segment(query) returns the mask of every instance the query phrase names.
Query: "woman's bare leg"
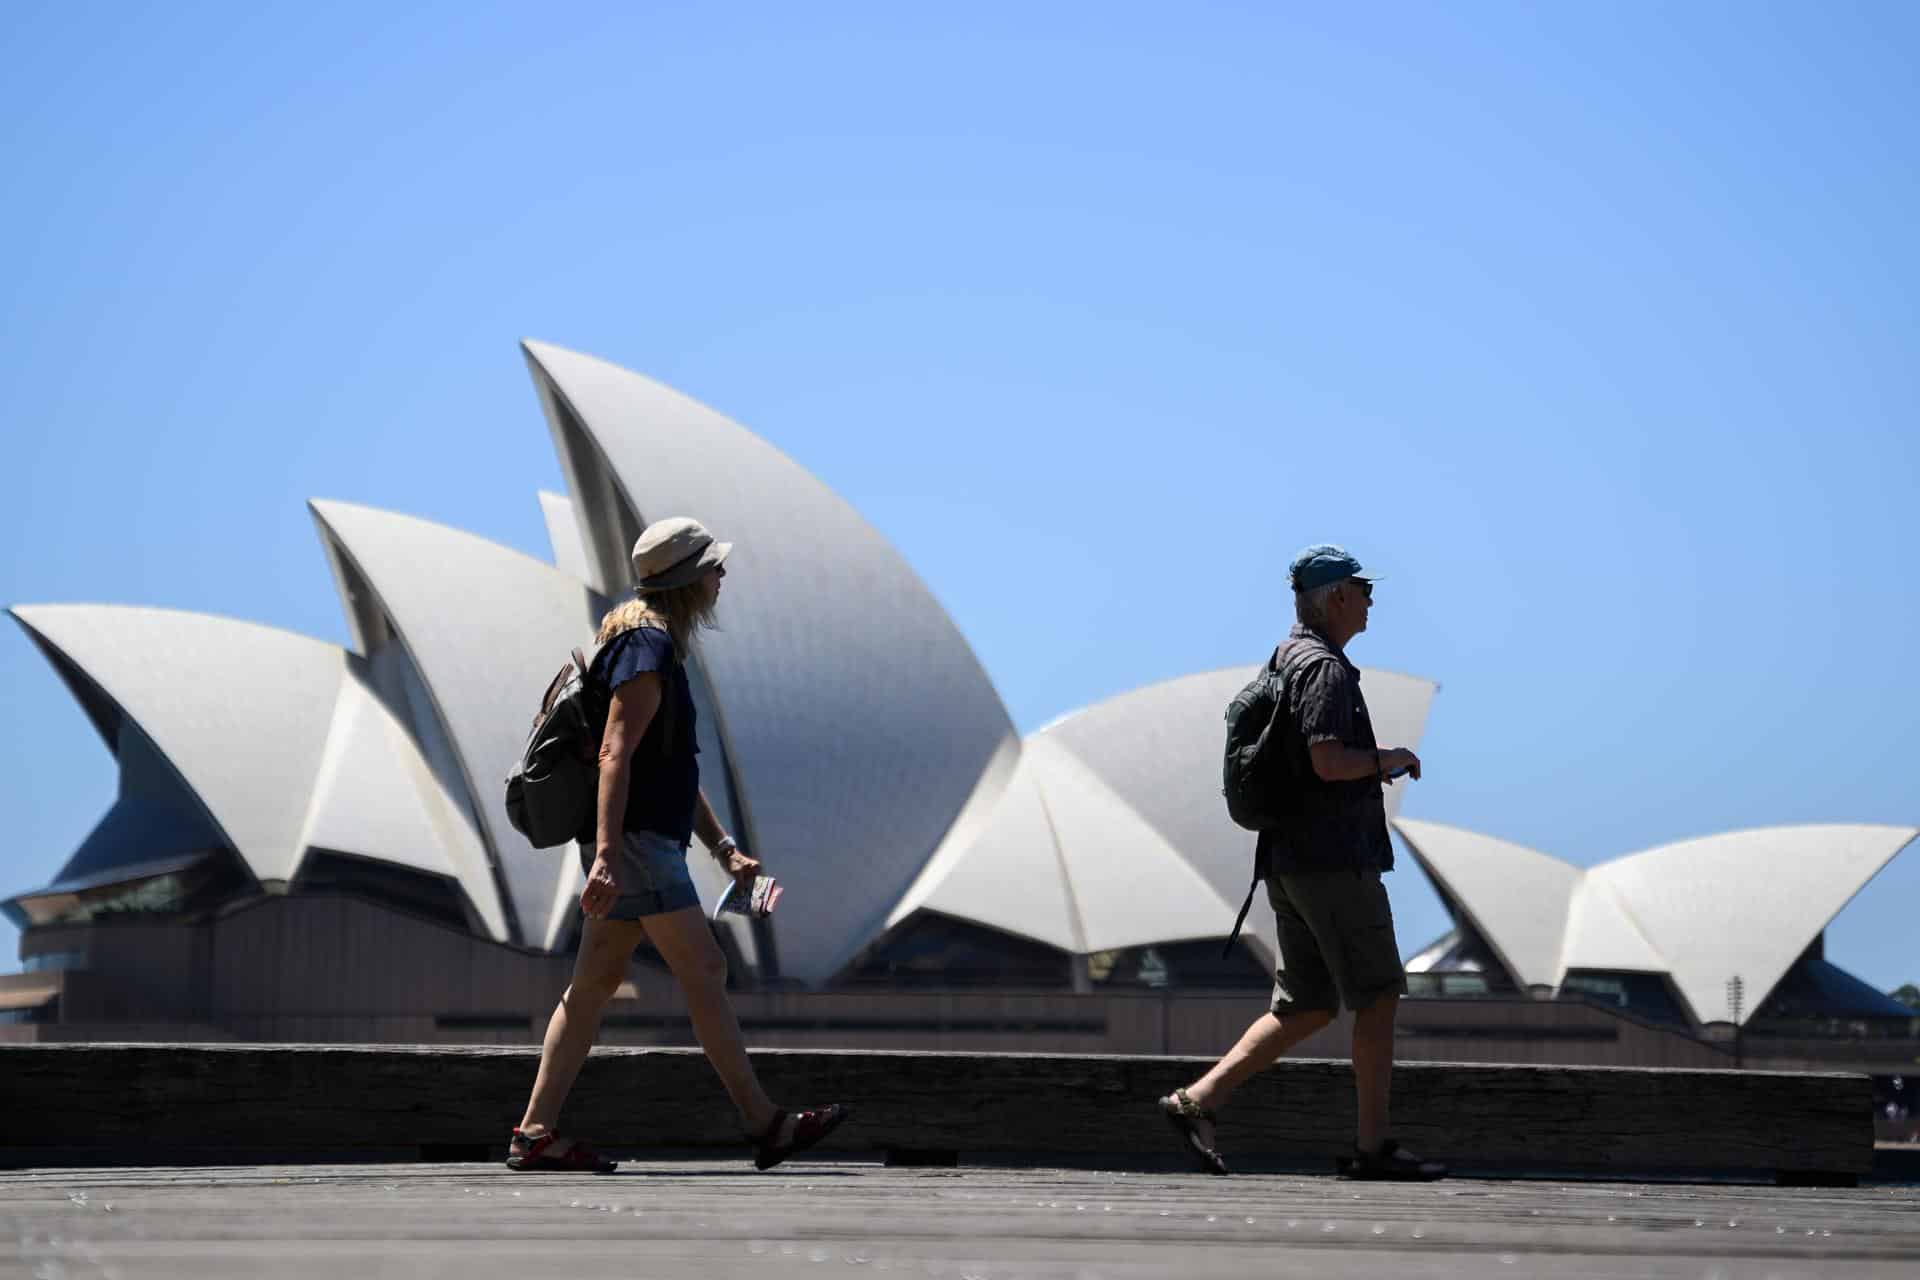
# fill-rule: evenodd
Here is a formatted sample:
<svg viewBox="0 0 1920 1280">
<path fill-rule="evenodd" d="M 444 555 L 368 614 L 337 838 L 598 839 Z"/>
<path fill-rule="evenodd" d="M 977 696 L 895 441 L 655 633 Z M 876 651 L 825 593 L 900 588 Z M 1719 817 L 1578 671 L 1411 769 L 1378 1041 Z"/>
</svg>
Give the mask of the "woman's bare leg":
<svg viewBox="0 0 1920 1280">
<path fill-rule="evenodd" d="M 647 935 L 639 922 L 586 918 L 571 983 L 558 1003 L 547 1028 L 538 1073 L 521 1128 L 534 1135 L 555 1127 L 563 1104 L 596 1038 L 606 1004 L 612 999 L 624 977 L 633 950 Z"/>
<path fill-rule="evenodd" d="M 697 1039 L 738 1110 L 747 1134 L 763 1134 L 777 1110 L 760 1085 L 745 1048 L 738 1022 L 726 992 L 727 960 L 713 937 L 706 916 L 698 906 L 644 917 L 644 929 L 682 988 Z"/>
</svg>

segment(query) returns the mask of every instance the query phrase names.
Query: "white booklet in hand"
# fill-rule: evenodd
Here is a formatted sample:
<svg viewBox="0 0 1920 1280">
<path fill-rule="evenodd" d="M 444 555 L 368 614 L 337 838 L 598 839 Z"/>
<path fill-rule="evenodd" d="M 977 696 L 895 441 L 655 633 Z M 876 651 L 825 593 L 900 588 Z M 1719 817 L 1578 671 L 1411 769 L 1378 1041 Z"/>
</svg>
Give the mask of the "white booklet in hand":
<svg viewBox="0 0 1920 1280">
<path fill-rule="evenodd" d="M 713 910 L 713 919 L 718 920 L 725 913 L 748 915 L 762 920 L 771 914 L 783 891 L 772 876 L 756 875 L 750 892 L 742 892 L 737 881 L 729 884 Z"/>
</svg>

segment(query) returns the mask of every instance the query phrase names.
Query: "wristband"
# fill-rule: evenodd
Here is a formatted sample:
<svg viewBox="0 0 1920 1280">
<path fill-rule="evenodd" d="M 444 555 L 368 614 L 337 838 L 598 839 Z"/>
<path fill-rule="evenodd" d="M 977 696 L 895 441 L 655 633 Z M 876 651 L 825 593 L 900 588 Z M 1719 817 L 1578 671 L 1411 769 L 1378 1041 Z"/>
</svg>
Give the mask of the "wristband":
<svg viewBox="0 0 1920 1280">
<path fill-rule="evenodd" d="M 1385 780 L 1384 768 L 1379 750 L 1376 747 L 1373 751 L 1376 767 L 1376 780 Z"/>
<path fill-rule="evenodd" d="M 713 856 L 717 858 L 723 858 L 730 852 L 738 848 L 737 842 L 732 835 L 723 835 L 713 848 Z"/>
</svg>

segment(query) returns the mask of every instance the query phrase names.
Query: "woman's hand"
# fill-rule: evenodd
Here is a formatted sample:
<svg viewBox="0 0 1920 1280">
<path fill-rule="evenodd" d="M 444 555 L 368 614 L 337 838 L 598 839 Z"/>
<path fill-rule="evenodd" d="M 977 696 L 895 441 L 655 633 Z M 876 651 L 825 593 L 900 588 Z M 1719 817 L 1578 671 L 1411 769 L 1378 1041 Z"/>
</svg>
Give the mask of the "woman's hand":
<svg viewBox="0 0 1920 1280">
<path fill-rule="evenodd" d="M 728 850 L 723 861 L 723 865 L 728 874 L 732 876 L 740 893 L 751 894 L 755 878 L 761 873 L 761 862 L 736 846 Z"/>
<path fill-rule="evenodd" d="M 586 885 L 581 897 L 581 909 L 586 916 L 602 919 L 613 907 L 620 894 L 621 887 L 612 861 L 604 852 L 596 855 L 588 875 Z"/>
</svg>

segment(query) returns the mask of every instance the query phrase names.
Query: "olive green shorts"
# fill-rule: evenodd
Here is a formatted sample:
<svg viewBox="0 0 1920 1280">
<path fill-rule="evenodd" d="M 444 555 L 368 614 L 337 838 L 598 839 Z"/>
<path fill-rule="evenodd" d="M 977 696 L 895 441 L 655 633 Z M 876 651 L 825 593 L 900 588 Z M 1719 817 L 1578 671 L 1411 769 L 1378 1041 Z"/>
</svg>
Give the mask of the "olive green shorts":
<svg viewBox="0 0 1920 1280">
<path fill-rule="evenodd" d="M 1365 1008 L 1384 994 L 1404 995 L 1408 987 L 1394 932 L 1389 898 L 1378 872 L 1329 871 L 1273 875 L 1267 881 L 1269 899 L 1276 913 L 1280 964 L 1276 973 L 1271 1010 L 1277 1017 L 1298 1012 Z"/>
</svg>

